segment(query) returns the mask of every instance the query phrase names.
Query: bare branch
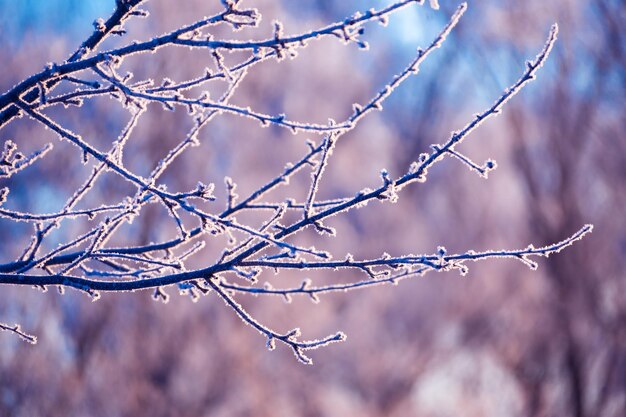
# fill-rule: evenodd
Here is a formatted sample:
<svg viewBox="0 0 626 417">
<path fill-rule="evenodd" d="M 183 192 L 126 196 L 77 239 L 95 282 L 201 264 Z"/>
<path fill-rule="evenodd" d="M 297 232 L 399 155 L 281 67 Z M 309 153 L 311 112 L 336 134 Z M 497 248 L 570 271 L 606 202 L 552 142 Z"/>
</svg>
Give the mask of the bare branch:
<svg viewBox="0 0 626 417">
<path fill-rule="evenodd" d="M 74 150 L 87 177 L 58 208 L 44 214 L 10 208 L 12 176 L 34 166 L 28 173 L 33 173 L 52 148 L 51 143 L 25 157 L 12 141 L 6 141 L 0 160 L 0 180 L 9 180 L 0 190 L 0 218 L 10 223 L 27 222 L 33 231 L 21 256 L 0 265 L 0 285 L 74 288 L 97 300 L 101 293 L 152 289 L 154 299 L 168 302 L 167 286 L 175 286 L 196 301 L 203 295 L 219 297 L 240 319 L 263 335 L 270 350 L 278 342 L 290 348 L 301 363 L 312 363 L 306 352 L 346 339 L 341 331 L 320 339 L 302 340 L 298 329 L 281 332 L 261 323 L 235 299 L 244 294 L 278 296 L 288 300 L 294 295 L 306 295 L 317 303 L 320 295 L 394 283 L 429 272 L 455 270 L 466 276 L 469 263 L 497 258 L 518 260 L 535 270 L 537 258 L 555 254 L 592 232 L 589 224 L 564 240 L 545 247 L 450 254 L 440 245 L 433 254 L 381 255 L 373 259 L 355 260 L 352 255 L 341 257 L 326 251 L 296 243 L 303 231 L 313 227 L 324 238 L 337 234 L 327 220 L 376 201 L 395 203 L 406 185 L 425 182 L 430 168 L 449 155 L 483 177 L 497 166 L 493 160 L 478 164 L 456 148 L 486 120 L 500 113 L 504 105 L 534 78 L 555 44 L 558 26 L 554 25 L 543 48 L 533 61 L 529 61 L 521 77 L 499 96 L 492 105 L 451 136 L 445 143 L 432 145 L 404 174 L 394 178 L 386 169 L 380 172 L 381 183 L 342 198 L 318 199 L 334 151 L 345 142 L 339 140 L 375 110 L 382 110 L 382 104 L 443 44 L 468 7 L 464 2 L 425 49 L 418 49 L 416 56 L 365 103 L 353 105 L 353 112 L 340 123 L 331 119 L 325 124 L 290 119 L 284 114 L 273 115 L 231 102 L 248 74 L 267 61 L 298 57 L 296 52 L 322 37 L 333 37 L 348 45 L 369 48 L 362 36 L 366 22 L 386 23 L 389 15 L 421 0 L 401 0 L 383 8 L 356 14 L 342 21 L 296 35 L 285 35 L 282 23 L 274 21 L 273 37 L 256 40 L 217 39 L 206 31 L 217 25 L 226 25 L 234 30 L 257 27 L 261 17 L 257 9 L 240 7 L 240 1 L 222 0 L 223 10 L 156 37 L 99 53 L 98 46 L 110 35 L 124 36 L 129 19 L 148 15 L 137 7 L 148 0 L 117 0 L 115 13 L 107 20 L 94 21 L 94 32 L 65 63 L 52 63 L 0 96 L 0 130 L 18 115 L 27 115 L 29 121 L 54 133 Z M 228 114 L 254 120 L 264 127 L 288 128 L 293 132 L 307 131 L 316 135 L 300 157 L 279 168 L 250 192 L 234 179 L 226 176 L 223 186 L 199 177 L 180 190 L 170 184 L 166 175 L 212 131 L 207 128 L 217 117 Z M 155 106 L 167 110 L 186 109 L 191 125 L 172 145 L 160 151 L 156 161 L 138 171 L 128 156 L 139 125 Z M 61 116 L 64 106 L 82 107 L 86 101 L 108 98 L 131 116 L 106 151 L 98 150 L 100 141 L 82 135 Z M 149 74 L 138 80 L 132 72 L 122 74 L 120 67 L 131 55 L 147 61 L 148 55 L 166 47 L 205 51 L 211 67 L 175 81 L 160 74 Z M 315 287 L 307 278 L 299 285 L 282 288 L 257 284 L 258 277 L 265 271 L 316 271 L 328 271 L 338 275 L 347 270 L 358 272 L 364 279 L 348 283 L 343 279 Z M 156 242 L 127 243 L 120 230 L 145 214 L 150 204 L 167 214 L 156 221 L 170 232 Z M 95 194 L 108 174 L 131 188 L 115 199 Z M 37 339 L 18 328 L 0 324 L 0 328 L 34 344 Z M 310 174 L 309 186 L 294 191 L 288 184 L 299 182 L 299 173 Z M 209 257 L 204 250 L 216 243 L 222 246 Z M 277 190 L 292 196 L 271 199 Z M 218 201 L 220 186 L 225 193 L 225 202 Z M 151 76 L 161 76 L 162 83 L 157 86 Z M 189 261 L 193 257 L 202 262 L 199 266 Z M 185 175 L 195 174 L 190 166 Z"/>
</svg>

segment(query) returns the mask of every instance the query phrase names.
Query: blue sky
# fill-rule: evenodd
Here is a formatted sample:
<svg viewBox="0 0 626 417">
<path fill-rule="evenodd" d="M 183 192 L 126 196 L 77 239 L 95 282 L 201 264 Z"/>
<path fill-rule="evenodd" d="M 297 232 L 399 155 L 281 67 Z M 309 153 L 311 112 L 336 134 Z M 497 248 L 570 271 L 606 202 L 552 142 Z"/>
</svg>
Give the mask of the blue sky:
<svg viewBox="0 0 626 417">
<path fill-rule="evenodd" d="M 96 18 L 109 16 L 114 6 L 114 0 L 0 0 L 0 39 L 16 44 L 28 33 L 42 34 L 47 33 L 63 33 L 82 38 L 88 35 L 94 28 L 90 25 Z"/>
</svg>

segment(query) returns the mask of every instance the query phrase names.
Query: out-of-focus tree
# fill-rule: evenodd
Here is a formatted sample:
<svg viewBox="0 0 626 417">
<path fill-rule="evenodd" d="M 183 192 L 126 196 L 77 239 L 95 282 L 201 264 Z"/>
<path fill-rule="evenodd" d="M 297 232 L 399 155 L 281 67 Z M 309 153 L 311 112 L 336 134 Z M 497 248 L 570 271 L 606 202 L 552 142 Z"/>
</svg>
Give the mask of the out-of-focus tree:
<svg viewBox="0 0 626 417">
<path fill-rule="evenodd" d="M 519 314 L 544 288 L 535 276 L 530 284 L 520 284 L 519 269 L 477 265 L 472 276 L 491 271 L 483 281 L 431 280 L 404 283 L 406 291 L 382 287 L 374 291 L 322 296 L 324 302 L 313 308 L 297 297 L 288 308 L 306 330 L 320 334 L 335 322 L 343 322 L 359 347 L 338 347 L 312 371 L 304 371 L 273 356 L 260 356 L 254 338 L 211 302 L 190 306 L 176 297 L 165 307 L 136 296 L 105 297 L 93 306 L 72 295 L 32 294 L 20 288 L 10 290 L 14 310 L 8 315 L 40 334 L 61 371 L 46 365 L 46 355 L 6 341 L 10 346 L 3 362 L 3 403 L 11 414 L 31 415 L 52 407 L 68 415 L 96 414 L 200 415 L 210 409 L 212 415 L 277 415 L 276 409 L 287 415 L 392 415 L 454 413 L 464 408 L 478 415 L 547 413 L 571 402 L 550 399 L 550 384 L 560 378 L 525 380 L 529 368 L 554 366 L 560 343 L 545 344 L 552 331 L 541 325 L 536 330 Z M 356 259 L 372 259 L 382 252 L 432 251 L 434 242 L 446 244 L 451 253 L 514 242 L 557 242 L 588 220 L 585 212 L 574 223 L 548 234 L 527 232 L 527 226 L 510 224 L 544 205 L 542 198 L 509 209 L 511 203 L 477 190 L 495 181 L 495 195 L 504 195 L 520 175 L 501 169 L 489 183 L 479 183 L 465 172 L 472 160 L 455 165 L 451 157 L 428 172 L 429 183 L 404 190 L 397 204 L 386 206 L 375 203 L 318 225 L 335 227 L 338 237 L 322 244 L 316 233 L 304 233 L 281 248 L 298 251 L 314 244 L 339 257 L 351 251 Z M 476 19 L 501 8 L 473 5 L 474 13 L 447 42 L 453 46 L 427 60 L 415 80 L 411 80 L 384 104 L 388 112 L 372 114 L 342 138 L 327 166 L 317 194 L 322 202 L 345 197 L 366 186 L 380 187 L 380 168 L 388 167 L 392 183 L 400 180 L 411 162 L 419 159 L 432 143 L 441 143 L 451 126 L 462 126 L 476 108 L 489 108 L 504 86 L 487 86 L 489 99 L 472 100 L 482 79 L 467 76 L 469 68 L 492 69 L 507 85 L 519 76 L 499 66 L 511 64 L 519 70 L 524 60 L 516 54 L 497 65 L 472 55 L 473 29 L 482 27 Z M 405 65 L 408 57 L 400 45 L 385 42 L 384 32 L 374 26 L 358 39 L 370 41 L 372 61 L 367 53 L 354 56 L 330 38 L 311 43 L 295 60 L 258 64 L 237 87 L 231 106 L 249 106 L 275 125 L 297 119 L 327 127 L 327 117 L 349 121 L 352 102 L 363 103 Z M 312 133 L 300 132 L 295 139 L 277 125 L 261 131 L 256 123 L 224 114 L 198 135 L 199 151 L 182 154 L 161 177 L 168 190 L 192 190 L 200 177 L 218 183 L 226 175 L 235 178 L 242 200 L 276 175 L 276 168 L 300 158 Z M 76 163 L 75 152 L 55 142 L 53 162 L 49 155 L 11 179 L 11 198 L 19 196 L 22 209 L 34 212 L 59 210 L 61 190 L 72 194 L 88 170 Z M 124 153 L 124 166 L 144 177 L 177 144 L 190 126 L 185 111 L 163 112 L 151 103 L 140 119 Z M 208 51 L 200 58 L 183 48 L 150 56 L 150 64 L 131 56 L 119 72 L 133 71 L 135 81 L 154 77 L 157 86 L 165 75 L 175 80 L 189 79 L 210 64 L 217 73 L 245 59 L 244 53 L 225 54 L 223 65 Z M 111 133 L 124 130 L 126 111 L 105 100 L 90 100 L 78 109 L 45 110 L 63 125 L 78 130 L 99 149 L 111 147 Z M 170 2 L 147 2 L 151 19 L 126 25 L 127 35 L 103 45 L 106 50 L 122 46 L 126 38 L 145 39 L 193 21 L 204 2 L 190 2 L 187 8 L 174 7 Z M 176 238 L 177 227 L 169 227 L 168 212 L 155 204 L 142 207 L 141 215 L 111 238 L 110 247 L 143 246 Z M 273 2 L 258 2 L 260 14 L 284 20 L 284 33 L 306 32 L 324 25 L 295 9 L 289 17 Z M 484 153 L 464 143 L 463 151 L 479 160 L 495 155 L 505 167 L 511 141 L 504 137 L 513 115 L 481 130 L 502 137 L 486 142 L 495 147 Z M 282 305 L 260 299 L 241 300 L 251 316 L 282 329 L 293 325 Z M 108 171 L 86 201 L 89 207 L 126 196 L 133 191 Z M 303 206 L 311 193 L 311 177 L 305 172 L 290 178 L 289 188 L 275 190 L 269 202 L 295 198 Z M 24 117 L 8 124 L 4 129 L 21 147 L 25 133 L 41 146 L 53 140 Z M 210 31 L 214 39 L 275 38 L 277 30 L 267 23 L 256 29 L 231 32 L 225 24 Z M 206 267 L 208 259 L 219 259 L 227 241 L 216 239 L 184 265 L 190 270 Z M 42 393 L 52 380 L 65 387 L 88 387 L 79 397 L 69 389 L 57 390 L 35 404 L 27 403 L 34 383 Z M 353 11 L 349 2 L 323 3 L 325 15 L 342 20 Z M 51 234 L 50 245 L 69 240 L 94 224 L 77 222 L 75 228 Z M 289 271 L 271 281 L 300 292 L 301 276 Z M 533 335 L 520 354 L 503 340 L 516 328 L 515 339 Z M 530 99 L 516 109 L 537 124 L 539 107 Z M 437 405 L 437 384 L 443 382 L 452 400 L 450 406 Z M 319 285 L 335 282 L 326 272 L 309 271 L 306 275 Z M 12 260 L 28 242 L 2 246 L 2 253 Z M 236 219 L 256 227 L 268 218 L 252 213 Z M 436 27 L 443 14 L 418 10 L 430 18 L 424 28 Z M 358 282 L 361 274 L 344 269 L 342 285 Z M 467 394 L 463 384 L 484 381 L 476 396 Z M 11 61 L 19 69 L 18 60 L 33 61 L 23 46 Z M 101 382 L 113 379 L 129 380 L 127 391 Z M 298 222 L 298 209 L 285 213 L 285 223 Z M 30 234 L 20 223 L 10 233 L 24 238 Z M 535 22 L 533 36 L 545 33 L 545 22 Z M 120 369 L 105 369 L 101 362 L 115 360 Z M 214 192 L 219 201 L 228 197 L 219 185 Z M 577 259 L 589 267 L 584 246 Z M 556 350 L 544 364 L 543 348 Z M 503 389 L 500 403 L 489 387 Z M 531 172 L 540 176 L 542 168 L 551 169 L 549 161 Z M 195 218 L 186 214 L 180 218 L 185 227 Z M 48 208 L 32 196 L 47 196 Z M 502 42 L 500 51 L 508 45 L 507 34 L 501 33 Z M 402 30 L 416 30 L 405 18 Z M 560 84 L 552 76 L 540 85 Z M 271 386 L 262 381 L 284 375 Z M 475 49 L 494 41 L 481 38 Z M 103 85 L 115 83 L 98 73 Z M 509 333 L 496 329 L 509 322 Z M 524 140 L 533 139 L 534 131 L 524 133 Z M 319 156 L 326 139 L 318 139 Z M 119 399 L 116 405 L 105 400 L 112 396 Z M 211 11 L 220 13 L 221 6 L 214 4 Z M 411 221 L 398 221 L 413 212 Z M 434 253 L 432 260 L 450 255 Z M 290 24 L 295 15 L 304 21 Z M 259 285 L 259 291 L 276 291 Z M 285 111 L 288 119 L 275 118 Z"/>
<path fill-rule="evenodd" d="M 530 403 L 535 405 L 535 414 L 545 409 L 545 396 L 551 381 L 563 380 L 567 389 L 566 413 L 580 417 L 610 415 L 626 408 L 626 337 L 623 329 L 626 317 L 624 242 L 626 235 L 626 220 L 622 213 L 625 202 L 626 142 L 623 134 L 626 124 L 623 113 L 626 88 L 623 68 L 626 49 L 626 28 L 618 22 L 626 18 L 626 7 L 623 2 L 601 0 L 596 2 L 562 5 L 557 8 L 563 25 L 570 28 L 563 36 L 563 43 L 552 64 L 559 82 L 540 91 L 529 100 L 534 114 L 517 104 L 508 115 L 516 145 L 513 150 L 528 197 L 528 220 L 534 236 L 548 240 L 580 219 L 593 219 L 602 232 L 592 239 L 593 252 L 576 250 L 561 259 L 553 259 L 548 262 L 549 312 L 552 318 L 552 339 L 533 341 L 533 350 L 544 357 L 530 360 L 542 359 L 556 364 L 557 374 L 526 378 Z"/>
<path fill-rule="evenodd" d="M 507 63 L 521 58 L 536 39 L 536 29 L 555 17 L 562 28 L 559 44 L 547 69 L 555 83 L 538 82 L 542 85 L 512 105 L 496 134 L 499 141 L 512 138 L 514 145 L 506 151 L 519 170 L 512 180 L 519 184 L 526 221 L 511 227 L 518 234 L 523 233 L 536 241 L 547 241 L 582 219 L 594 222 L 600 231 L 591 240 L 592 250 L 587 247 L 576 248 L 562 258 L 548 260 L 544 284 L 537 289 L 538 309 L 524 311 L 524 320 L 539 323 L 532 330 L 515 336 L 506 343 L 497 342 L 498 336 L 485 337 L 481 344 L 497 348 L 497 354 L 511 369 L 523 393 L 523 412 L 529 415 L 574 415 L 578 416 L 621 415 L 626 407 L 625 363 L 623 330 L 626 308 L 624 288 L 626 221 L 621 213 L 625 198 L 624 171 L 626 164 L 623 107 L 626 90 L 623 67 L 626 27 L 617 23 L 626 17 L 624 2 L 613 1 L 548 3 L 547 2 L 485 2 L 476 8 L 486 24 L 476 31 L 476 24 L 462 27 L 454 33 L 467 48 L 465 55 L 470 59 L 493 63 L 482 77 L 466 74 L 486 91 L 499 87 L 513 73 Z M 487 307 L 478 316 L 488 321 L 494 311 Z M 480 227 L 488 233 L 491 226 L 482 222 Z M 513 351 L 506 345 L 512 342 L 520 346 Z M 525 299 L 525 292 L 515 292 L 515 297 Z"/>
</svg>

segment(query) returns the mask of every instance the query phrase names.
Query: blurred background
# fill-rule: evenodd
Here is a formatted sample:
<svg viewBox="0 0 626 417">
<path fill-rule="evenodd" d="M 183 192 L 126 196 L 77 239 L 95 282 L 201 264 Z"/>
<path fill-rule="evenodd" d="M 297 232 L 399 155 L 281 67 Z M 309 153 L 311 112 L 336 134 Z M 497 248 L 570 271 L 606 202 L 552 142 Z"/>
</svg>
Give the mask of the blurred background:
<svg viewBox="0 0 626 417">
<path fill-rule="evenodd" d="M 469 1 L 469 10 L 445 44 L 386 102 L 382 113 L 373 114 L 340 141 L 320 189 L 320 198 L 344 196 L 378 184 L 382 167 L 397 177 L 433 143 L 441 143 L 503 93 L 523 72 L 525 63 L 539 52 L 553 22 L 560 23 L 559 41 L 539 76 L 505 107 L 503 114 L 479 128 L 459 149 L 479 162 L 493 157 L 499 165 L 486 181 L 449 157 L 431 170 L 427 183 L 405 188 L 397 205 L 375 203 L 331 221 L 339 236 L 328 241 L 311 232 L 298 240 L 333 252 L 338 258 L 434 252 L 442 244 L 451 252 L 538 246 L 562 240 L 587 223 L 595 224 L 594 233 L 531 271 L 520 262 L 497 260 L 471 265 L 467 278 L 455 272 L 430 274 L 392 286 L 322 296 L 320 305 L 298 297 L 289 305 L 280 299 L 238 297 L 255 317 L 281 332 L 299 325 L 308 339 L 344 330 L 349 340 L 310 353 L 316 365 L 302 366 L 285 347 L 268 353 L 264 338 L 247 326 L 213 294 L 196 303 L 172 290 L 169 304 L 154 302 L 149 293 L 105 294 L 97 303 L 77 292 L 4 287 L 0 291 L 0 323 L 17 323 L 40 338 L 34 347 L 7 333 L 0 333 L 0 416 L 468 416 L 625 416 L 626 408 L 626 2 L 617 0 L 517 1 Z M 314 122 L 346 119 L 354 102 L 364 102 L 413 59 L 417 47 L 427 47 L 459 3 L 442 0 L 440 11 L 414 5 L 391 17 L 388 27 L 373 23 L 366 27 L 367 52 L 330 38 L 313 42 L 294 59 L 255 66 L 231 102 L 272 114 L 285 113 L 292 119 Z M 199 180 L 217 183 L 218 206 L 224 202 L 223 178 L 227 175 L 237 181 L 240 196 L 253 191 L 306 152 L 306 137 L 225 114 L 214 120 L 201 136 L 202 146 L 184 155 L 163 178 L 171 189 L 191 189 Z M 92 32 L 92 21 L 113 11 L 114 0 L 0 0 L 0 88 L 3 92 L 50 61 L 61 62 Z M 13 139 L 25 153 L 53 140 L 55 148 L 45 159 L 2 184 L 12 189 L 7 207 L 41 213 L 57 210 L 89 173 L 75 150 L 23 117 L 0 131 L 0 140 Z M 264 13 L 260 28 L 238 34 L 221 27 L 215 37 L 271 37 L 273 18 L 283 22 L 286 34 L 299 33 L 387 3 L 381 1 L 243 0 Z M 155 106 L 142 119 L 125 155 L 134 172 L 145 173 L 182 138 L 192 123 L 185 111 L 167 112 Z M 115 139 L 130 116 L 112 100 L 96 99 L 77 109 L 57 109 L 49 113 L 103 149 Z M 219 2 L 150 0 L 148 19 L 129 21 L 127 36 L 102 47 L 155 36 L 219 10 Z M 141 78 L 184 80 L 211 64 L 210 54 L 169 49 L 159 54 L 128 59 L 123 66 Z M 113 244 L 143 244 L 175 235 L 156 205 L 119 233 Z M 0 219 L 0 264 L 15 259 L 27 244 L 32 228 Z M 276 286 L 290 286 L 309 276 L 317 283 L 355 280 L 361 277 L 344 271 L 315 275 L 294 272 L 261 276 Z M 103 179 L 86 203 L 117 201 L 132 190 L 112 175 Z M 302 199 L 309 176 L 306 172 L 273 197 Z M 51 236 L 50 246 L 66 240 L 86 225 L 70 223 Z M 216 239 L 192 266 L 207 265 L 224 245 Z"/>
</svg>

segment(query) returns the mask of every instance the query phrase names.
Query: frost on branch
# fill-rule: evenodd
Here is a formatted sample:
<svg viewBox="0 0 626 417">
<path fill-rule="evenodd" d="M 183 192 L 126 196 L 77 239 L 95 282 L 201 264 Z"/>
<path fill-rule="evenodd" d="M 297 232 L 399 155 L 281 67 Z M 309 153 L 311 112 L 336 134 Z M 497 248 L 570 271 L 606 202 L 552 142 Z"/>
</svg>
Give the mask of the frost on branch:
<svg viewBox="0 0 626 417">
<path fill-rule="evenodd" d="M 448 139 L 425 150 L 406 171 L 397 176 L 386 169 L 379 171 L 379 181 L 340 198 L 322 199 L 320 190 L 332 165 L 335 150 L 346 145 L 342 138 L 375 110 L 382 111 L 384 102 L 440 47 L 459 22 L 468 5 L 462 3 L 429 45 L 423 45 L 400 71 L 363 102 L 352 104 L 343 120 L 328 119 L 326 123 L 295 119 L 289 108 L 270 113 L 231 100 L 250 72 L 267 62 L 293 58 L 310 43 L 324 37 L 366 50 L 369 46 L 362 38 L 369 23 L 388 24 L 390 15 L 423 3 L 415 0 L 400 1 L 378 10 L 372 9 L 308 32 L 289 33 L 280 21 L 272 21 L 272 36 L 246 40 L 218 39 L 215 26 L 226 26 L 236 30 L 260 27 L 261 17 L 257 9 L 244 7 L 239 1 L 222 1 L 223 10 L 154 38 L 134 41 L 106 51 L 98 49 L 101 41 L 114 34 L 124 41 L 127 27 L 137 18 L 149 16 L 137 7 L 147 0 L 118 1 L 114 15 L 94 21 L 94 32 L 65 63 L 49 65 L 0 96 L 0 130 L 19 116 L 54 133 L 62 145 L 82 161 L 83 179 L 60 209 L 47 213 L 24 212 L 11 209 L 11 185 L 0 187 L 0 216 L 8 221 L 27 223 L 33 232 L 19 256 L 0 264 L 0 284 L 77 289 L 95 300 L 105 293 L 148 289 L 156 301 L 167 302 L 176 291 L 196 302 L 206 296 L 221 299 L 243 322 L 261 334 L 270 351 L 280 344 L 288 347 L 301 363 L 312 364 L 307 352 L 346 339 L 340 331 L 319 339 L 304 337 L 299 328 L 278 331 L 260 321 L 237 300 L 245 295 L 279 297 L 288 302 L 301 295 L 318 304 L 326 294 L 390 284 L 430 272 L 456 270 L 465 277 L 471 263 L 497 257 L 518 260 L 535 270 L 538 265 L 536 258 L 550 256 L 585 236 L 593 229 L 589 224 L 561 242 L 538 248 L 451 253 L 439 245 L 432 254 L 388 254 L 380 247 L 381 256 L 359 260 L 351 255 L 336 255 L 296 239 L 307 229 L 316 231 L 319 247 L 338 234 L 330 220 L 373 202 L 394 203 L 401 199 L 404 186 L 426 182 L 430 168 L 449 155 L 483 178 L 497 167 L 492 159 L 477 164 L 458 149 L 475 129 L 502 110 L 504 104 L 532 80 L 547 58 L 556 40 L 557 26 L 553 27 L 541 52 L 522 69 L 521 76 L 486 109 L 474 116 L 462 129 L 453 131 Z M 194 176 L 189 187 L 179 188 L 167 181 L 171 167 L 185 163 L 185 155 L 203 148 L 204 129 L 222 116 L 259 126 L 309 135 L 303 155 L 288 164 L 275 167 L 275 174 L 252 189 L 229 175 L 214 183 L 188 166 L 184 174 Z M 177 113 L 180 108 L 190 121 L 187 133 L 171 143 L 155 165 L 143 170 L 128 162 L 126 155 L 133 152 L 134 138 L 143 134 L 138 127 L 146 114 L 164 109 Z M 128 117 L 105 147 L 93 133 L 81 134 L 57 116 L 65 107 L 80 106 L 102 98 L 111 99 Z M 166 47 L 184 49 L 208 59 L 210 67 L 181 81 L 146 64 L 142 71 L 126 71 L 124 65 L 127 58 L 150 60 L 150 55 Z M 0 179 L 7 180 L 49 156 L 54 144 L 27 151 L 6 139 L 0 158 Z M 350 269 L 363 277 L 358 281 L 318 284 L 304 275 L 299 283 L 278 288 L 258 281 L 263 271 L 327 272 L 336 277 Z M 154 243 L 119 244 L 120 233 L 153 210 L 167 213 L 153 227 L 170 227 L 177 232 Z M 112 176 L 126 183 L 126 195 L 94 204 L 97 186 Z M 270 197 L 287 190 L 291 180 L 304 173 L 309 185 L 301 192 L 277 202 Z M 16 326 L 0 325 L 2 329 L 34 344 L 36 339 Z M 205 256 L 204 249 L 222 246 L 218 259 Z M 64 239 L 55 242 L 51 234 L 62 229 Z M 188 260 L 194 256 L 203 261 L 201 268 Z M 430 1 L 431 8 L 438 9 L 437 1 Z M 219 154 L 224 161 L 231 156 Z"/>
</svg>

